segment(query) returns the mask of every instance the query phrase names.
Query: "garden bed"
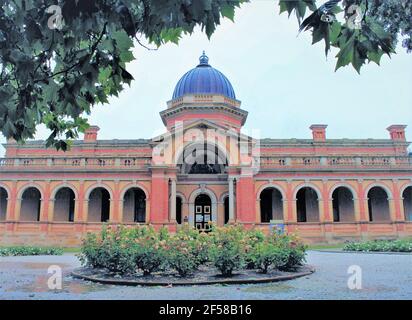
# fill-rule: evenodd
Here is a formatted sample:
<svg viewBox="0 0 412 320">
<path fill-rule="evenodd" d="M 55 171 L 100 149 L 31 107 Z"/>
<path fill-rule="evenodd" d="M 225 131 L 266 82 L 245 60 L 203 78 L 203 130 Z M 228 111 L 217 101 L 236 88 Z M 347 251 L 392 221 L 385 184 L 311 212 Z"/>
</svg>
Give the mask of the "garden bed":
<svg viewBox="0 0 412 320">
<path fill-rule="evenodd" d="M 314 270 L 304 265 L 306 252 L 306 246 L 294 235 L 285 234 L 276 230 L 266 235 L 259 230 L 247 230 L 238 225 L 233 225 L 219 228 L 211 225 L 211 232 L 207 233 L 200 232 L 186 225 L 181 228 L 175 233 L 171 234 L 164 228 L 157 230 L 149 226 L 127 228 L 122 226 L 115 228 L 103 228 L 100 234 L 88 234 L 84 240 L 79 257 L 84 268 L 74 271 L 73 275 L 87 280 L 115 284 L 146 285 L 186 285 L 228 283 L 253 283 L 286 280 L 312 273 Z"/>
<path fill-rule="evenodd" d="M 216 269 L 207 266 L 203 266 L 197 271 L 191 275 L 183 278 L 174 272 L 169 272 L 155 273 L 149 276 L 138 275 L 132 276 L 122 276 L 108 272 L 106 269 L 84 268 L 77 269 L 72 272 L 72 276 L 78 278 L 85 280 L 104 284 L 136 286 L 167 286 L 172 285 L 177 286 L 200 285 L 209 285 L 220 284 L 224 285 L 235 284 L 248 284 L 274 282 L 290 280 L 312 274 L 315 270 L 312 266 L 305 265 L 299 267 L 293 272 L 285 272 L 274 270 L 269 271 L 265 274 L 261 273 L 256 270 L 239 270 L 230 277 L 225 277 L 217 273 Z"/>
</svg>

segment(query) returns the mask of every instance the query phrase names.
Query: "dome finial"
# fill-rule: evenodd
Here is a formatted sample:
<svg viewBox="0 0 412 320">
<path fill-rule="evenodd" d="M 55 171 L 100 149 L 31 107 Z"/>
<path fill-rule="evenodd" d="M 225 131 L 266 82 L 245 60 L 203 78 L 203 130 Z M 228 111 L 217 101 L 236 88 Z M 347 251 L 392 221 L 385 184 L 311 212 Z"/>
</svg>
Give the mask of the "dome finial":
<svg viewBox="0 0 412 320">
<path fill-rule="evenodd" d="M 199 59 L 199 65 L 200 65 L 208 66 L 209 64 L 208 63 L 209 59 L 207 55 L 205 54 L 205 50 L 203 50 L 203 52 Z"/>
</svg>

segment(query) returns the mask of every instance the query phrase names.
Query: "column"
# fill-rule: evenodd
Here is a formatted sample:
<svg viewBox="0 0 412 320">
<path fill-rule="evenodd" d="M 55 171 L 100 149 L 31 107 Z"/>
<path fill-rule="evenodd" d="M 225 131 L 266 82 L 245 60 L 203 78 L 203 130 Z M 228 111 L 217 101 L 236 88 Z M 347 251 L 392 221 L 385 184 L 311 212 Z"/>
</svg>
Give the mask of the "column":
<svg viewBox="0 0 412 320">
<path fill-rule="evenodd" d="M 235 178 L 231 177 L 229 179 L 229 223 L 235 222 L 233 221 L 235 220 L 234 213 L 234 179 Z"/>
<path fill-rule="evenodd" d="M 176 221 L 176 179 L 172 178 L 170 181 L 171 192 L 170 207 L 170 221 L 173 223 L 177 222 Z"/>
<path fill-rule="evenodd" d="M 168 188 L 169 180 L 165 177 L 164 168 L 152 167 L 152 175 L 151 190 L 150 205 L 151 209 L 150 216 L 150 222 L 155 225 L 158 225 L 166 223 L 169 221 L 169 199 L 168 195 L 169 193 Z"/>
</svg>

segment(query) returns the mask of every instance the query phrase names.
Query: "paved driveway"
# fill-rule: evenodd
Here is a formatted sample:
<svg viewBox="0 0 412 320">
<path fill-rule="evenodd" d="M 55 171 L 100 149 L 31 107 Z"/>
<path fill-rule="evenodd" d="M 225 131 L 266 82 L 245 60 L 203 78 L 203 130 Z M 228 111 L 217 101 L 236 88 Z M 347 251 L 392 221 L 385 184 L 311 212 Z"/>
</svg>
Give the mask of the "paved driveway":
<svg viewBox="0 0 412 320">
<path fill-rule="evenodd" d="M 333 253 L 308 251 L 307 263 L 316 267 L 317 272 L 310 276 L 290 281 L 269 284 L 225 286 L 167 287 L 128 287 L 108 285 L 103 285 L 87 282 L 70 277 L 70 271 L 80 265 L 74 254 L 67 254 L 60 256 L 8 257 L 0 257 L 0 299 L 174 299 L 325 299 L 412 299 L 412 255 L 363 254 L 349 253 Z M 49 290 L 47 284 L 48 280 L 51 275 L 46 272 L 50 265 L 60 265 L 63 270 L 63 290 Z M 348 285 L 348 268 L 353 265 L 361 267 L 362 273 L 362 290 L 349 290 Z"/>
</svg>

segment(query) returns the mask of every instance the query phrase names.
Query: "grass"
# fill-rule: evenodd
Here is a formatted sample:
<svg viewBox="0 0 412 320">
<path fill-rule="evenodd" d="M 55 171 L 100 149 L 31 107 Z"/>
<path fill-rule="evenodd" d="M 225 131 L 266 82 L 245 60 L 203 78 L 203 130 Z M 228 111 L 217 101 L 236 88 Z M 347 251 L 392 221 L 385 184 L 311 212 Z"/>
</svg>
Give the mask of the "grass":
<svg viewBox="0 0 412 320">
<path fill-rule="evenodd" d="M 80 247 L 67 247 L 63 248 L 64 253 L 80 253 L 81 249 Z"/>
<path fill-rule="evenodd" d="M 336 249 L 343 249 L 344 245 L 344 244 L 340 243 L 342 244 L 314 244 L 308 245 L 308 250 L 319 250 Z"/>
</svg>

